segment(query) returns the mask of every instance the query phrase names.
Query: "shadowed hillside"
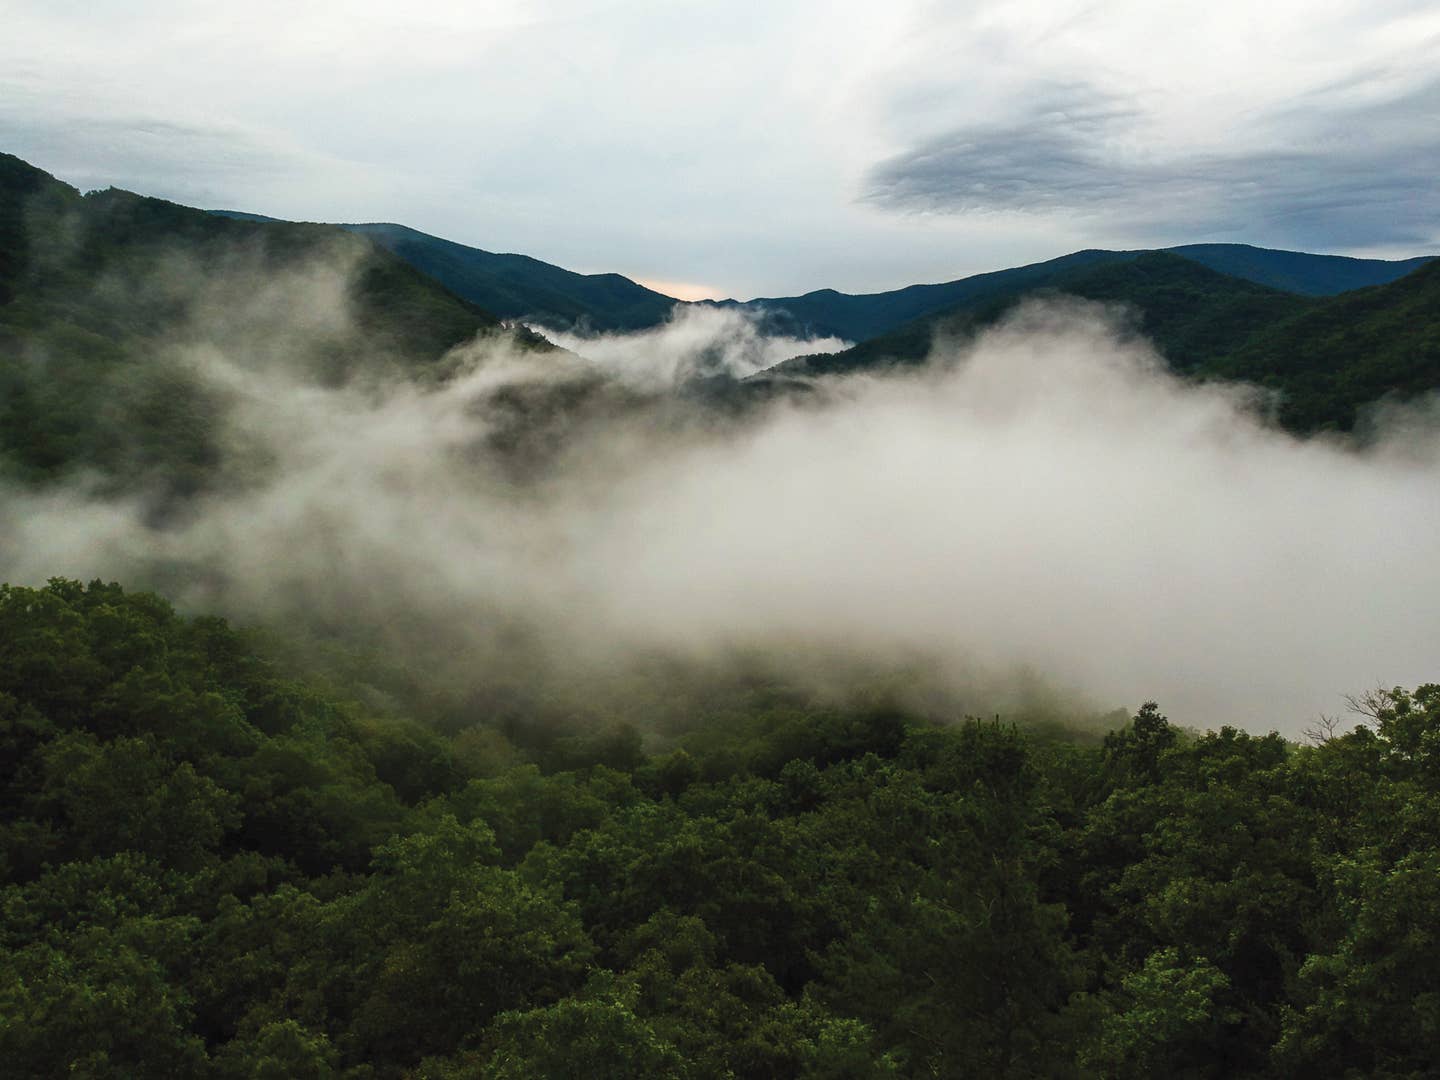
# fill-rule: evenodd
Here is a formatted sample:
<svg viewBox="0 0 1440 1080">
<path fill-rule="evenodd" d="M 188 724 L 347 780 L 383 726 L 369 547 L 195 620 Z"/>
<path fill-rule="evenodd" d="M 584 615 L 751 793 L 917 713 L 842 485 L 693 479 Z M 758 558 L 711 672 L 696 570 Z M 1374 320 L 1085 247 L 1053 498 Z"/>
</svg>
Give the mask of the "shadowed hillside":
<svg viewBox="0 0 1440 1080">
<path fill-rule="evenodd" d="M 579 274 L 524 255 L 496 254 L 442 239 L 396 224 L 354 224 L 341 227 L 367 237 L 403 258 L 459 296 L 464 297 L 505 318 L 524 318 L 539 325 L 600 331 L 631 330 L 657 325 L 665 320 L 677 301 L 617 274 Z"/>
<path fill-rule="evenodd" d="M 1431 260 L 1430 256 L 1394 261 L 1283 251 L 1238 244 L 1193 244 L 1153 252 L 1088 249 L 1038 263 L 974 275 L 945 283 L 914 285 L 878 293 L 854 295 L 824 288 L 798 296 L 695 302 L 753 315 L 767 332 L 785 336 L 836 337 L 859 343 L 900 330 L 912 321 L 961 307 L 970 308 L 1041 287 L 1065 287 L 1077 272 L 1103 264 L 1124 264 L 1146 255 L 1172 253 L 1231 277 L 1291 294 L 1322 296 L 1393 281 Z M 677 302 L 617 274 L 581 275 L 524 255 L 494 253 L 435 237 L 398 224 L 372 223 L 340 226 L 369 237 L 462 296 L 507 319 L 526 319 L 540 325 L 583 332 L 629 331 L 653 327 L 668 319 Z M 272 219 L 231 211 L 216 211 L 226 216 L 259 221 Z"/>
<path fill-rule="evenodd" d="M 1024 298 L 1070 296 L 1122 306 L 1131 313 L 1136 330 L 1152 341 L 1173 370 L 1198 377 L 1247 381 L 1280 393 L 1279 422 L 1296 432 L 1353 428 L 1359 407 L 1390 395 L 1402 400 L 1440 386 L 1440 269 L 1432 262 L 1393 282 L 1331 297 L 1302 297 L 1215 272 L 1177 255 L 1158 252 L 1056 274 L 1038 288 L 1017 287 L 951 307 L 839 353 L 795 358 L 753 378 L 760 385 L 788 378 L 833 375 L 923 362 L 937 340 L 963 338 L 999 321 Z"/>
<path fill-rule="evenodd" d="M 10 474 L 32 479 L 83 468 L 134 481 L 161 472 L 180 491 L 201 487 L 219 459 L 216 424 L 223 407 L 215 392 L 192 377 L 187 357 L 205 349 L 225 348 L 255 367 L 279 362 L 326 385 L 384 367 L 423 373 L 458 343 L 503 331 L 497 317 L 448 291 L 404 261 L 360 237 L 331 226 L 236 220 L 113 189 L 85 195 L 10 155 L 0 155 L 0 390 L 0 457 Z M 521 331 L 515 340 L 529 347 L 545 343 Z"/>
<path fill-rule="evenodd" d="M 1300 431 L 1332 426 L 1348 430 L 1355 424 L 1359 407 L 1386 396 L 1402 401 L 1440 386 L 1440 265 L 1432 262 L 1391 284 L 1354 291 L 1297 312 L 1287 320 L 1260 329 L 1241 346 L 1205 363 L 1201 369 L 1207 375 L 1251 382 L 1280 391 L 1284 397 L 1280 412 L 1281 423 Z"/>
<path fill-rule="evenodd" d="M 826 289 L 795 297 L 754 299 L 743 303 L 727 299 L 720 304 L 758 313 L 783 332 L 837 336 L 858 342 L 897 331 L 912 320 L 1005 299 L 1019 292 L 1046 287 L 1070 289 L 1077 272 L 1102 264 L 1124 264 L 1142 256 L 1169 253 L 1180 255 L 1227 276 L 1299 295 L 1322 296 L 1393 281 L 1429 261 L 1432 257 L 1392 261 L 1280 251 L 1235 244 L 1186 245 L 1161 252 L 1085 250 L 1040 263 L 982 274 L 942 284 L 920 285 L 874 294 L 850 295 Z"/>
</svg>

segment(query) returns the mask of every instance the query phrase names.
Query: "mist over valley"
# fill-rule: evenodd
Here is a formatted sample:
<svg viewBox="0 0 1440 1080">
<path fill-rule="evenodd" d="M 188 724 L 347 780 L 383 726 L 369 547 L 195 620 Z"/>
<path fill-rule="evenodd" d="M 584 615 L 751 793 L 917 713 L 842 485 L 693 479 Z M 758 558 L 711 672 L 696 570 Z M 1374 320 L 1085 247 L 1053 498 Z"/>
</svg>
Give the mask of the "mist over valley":
<svg viewBox="0 0 1440 1080">
<path fill-rule="evenodd" d="M 56 575 L 159 587 L 187 609 L 282 625 L 344 626 L 408 664 L 455 656 L 477 686 L 519 661 L 496 641 L 517 632 L 547 660 L 610 668 L 659 653 L 704 664 L 757 653 L 786 678 L 810 686 L 815 654 L 834 654 L 820 683 L 831 684 L 848 655 L 865 671 L 921 664 L 960 714 L 990 715 L 1015 702 L 1006 681 L 1041 679 L 1098 714 L 1156 697 L 1184 724 L 1296 732 L 1360 688 L 1423 681 L 1440 617 L 1416 600 L 1436 586 L 1436 433 L 1430 396 L 1363 402 L 1356 433 L 1283 430 L 1286 393 L 1249 382 L 1185 377 L 1196 342 L 1272 333 L 1268 312 L 1292 319 L 1296 335 L 1347 297 L 1321 302 L 1223 276 L 1173 255 L 1086 261 L 1133 291 L 1135 302 L 1084 297 L 1090 276 L 1039 285 L 925 324 L 925 354 L 846 352 L 848 341 L 776 334 L 763 311 L 680 303 L 656 326 L 631 331 L 539 330 L 521 337 L 333 228 L 229 220 L 117 193 L 80 199 L 46 178 L 37 182 L 65 208 L 28 242 L 74 284 L 23 276 L 14 308 L 133 319 L 133 337 L 108 338 L 109 363 L 12 317 L 21 363 L 10 371 L 11 411 L 39 402 L 11 428 L 0 577 L 31 585 Z M 87 379 L 88 412 L 70 400 L 45 413 L 57 382 Z M 1388 288 L 1399 307 L 1438 279 L 1424 267 Z"/>
</svg>

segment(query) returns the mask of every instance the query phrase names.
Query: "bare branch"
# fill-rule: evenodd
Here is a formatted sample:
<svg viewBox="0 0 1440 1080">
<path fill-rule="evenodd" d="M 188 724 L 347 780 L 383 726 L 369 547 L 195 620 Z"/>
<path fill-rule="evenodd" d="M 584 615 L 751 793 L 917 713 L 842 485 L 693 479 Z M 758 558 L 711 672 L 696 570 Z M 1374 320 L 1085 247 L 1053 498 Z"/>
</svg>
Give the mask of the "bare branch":
<svg viewBox="0 0 1440 1080">
<path fill-rule="evenodd" d="M 1303 734 L 1307 741 L 1316 746 L 1324 745 L 1336 736 L 1342 722 L 1341 717 L 1337 715 L 1320 714 L 1314 721 L 1303 729 Z"/>
<path fill-rule="evenodd" d="M 1378 721 L 1382 712 L 1391 708 L 1395 701 L 1395 692 L 1379 685 L 1358 695 L 1345 695 L 1348 709 L 1353 713 Z"/>
</svg>

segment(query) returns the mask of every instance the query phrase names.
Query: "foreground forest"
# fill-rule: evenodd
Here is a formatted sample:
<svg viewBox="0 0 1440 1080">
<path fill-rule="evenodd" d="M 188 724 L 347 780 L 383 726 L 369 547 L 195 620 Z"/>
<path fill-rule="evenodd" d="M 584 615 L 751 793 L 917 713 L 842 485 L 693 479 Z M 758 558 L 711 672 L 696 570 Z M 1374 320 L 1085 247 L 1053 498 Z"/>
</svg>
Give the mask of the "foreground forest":
<svg viewBox="0 0 1440 1080">
<path fill-rule="evenodd" d="M 351 700 L 333 685 L 287 672 L 271 637 L 176 613 L 162 598 L 58 579 L 45 588 L 0 589 L 0 1057 L 10 1075 L 314 1077 L 1432 1076 L 1440 1022 L 1440 685 L 1370 693 L 1353 731 L 1317 731 L 1313 746 L 1225 729 L 1199 736 L 1177 729 L 1151 704 L 1101 741 L 1022 730 L 998 719 L 926 723 L 891 706 L 827 707 L 778 686 L 737 686 L 732 720 L 653 747 L 633 727 L 507 730 L 483 721 L 445 732 Z"/>
</svg>

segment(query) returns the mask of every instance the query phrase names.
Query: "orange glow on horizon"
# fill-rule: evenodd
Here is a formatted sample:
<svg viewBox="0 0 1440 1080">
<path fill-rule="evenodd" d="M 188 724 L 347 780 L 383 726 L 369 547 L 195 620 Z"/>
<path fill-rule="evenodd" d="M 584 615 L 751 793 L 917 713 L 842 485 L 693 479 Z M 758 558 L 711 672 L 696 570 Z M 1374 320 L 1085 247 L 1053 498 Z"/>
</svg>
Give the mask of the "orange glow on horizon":
<svg viewBox="0 0 1440 1080">
<path fill-rule="evenodd" d="M 647 288 L 679 300 L 690 301 L 709 299 L 723 299 L 723 295 L 719 290 L 704 284 L 670 281 L 659 279 L 638 277 L 633 280 Z"/>
</svg>

